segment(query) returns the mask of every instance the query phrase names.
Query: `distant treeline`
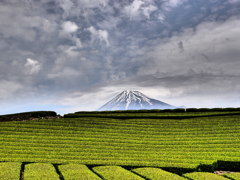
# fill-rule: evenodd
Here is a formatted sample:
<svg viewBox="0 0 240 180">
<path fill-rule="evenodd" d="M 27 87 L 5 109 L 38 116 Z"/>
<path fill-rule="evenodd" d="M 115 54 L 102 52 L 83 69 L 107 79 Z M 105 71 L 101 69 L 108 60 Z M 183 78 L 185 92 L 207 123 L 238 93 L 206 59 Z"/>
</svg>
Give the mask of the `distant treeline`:
<svg viewBox="0 0 240 180">
<path fill-rule="evenodd" d="M 240 108 L 211 108 L 213 109 L 205 108 L 190 108 L 186 109 L 175 109 L 155 110 L 157 109 L 151 110 L 133 110 L 111 111 L 81 111 L 64 115 L 64 118 L 70 118 L 91 117 L 98 117 L 107 118 L 126 119 L 134 119 L 138 118 L 141 119 L 145 118 L 150 119 L 184 119 L 188 118 L 207 117 L 217 116 L 236 115 L 240 115 Z"/>
<path fill-rule="evenodd" d="M 56 117 L 57 115 L 57 113 L 53 111 L 34 111 L 32 112 L 27 112 L 12 114 L 4 115 L 0 115 L 0 122 L 7 121 L 17 121 L 28 120 L 36 118 L 49 117 Z"/>
<path fill-rule="evenodd" d="M 183 109 L 185 108 L 169 109 L 161 109 L 143 110 L 125 110 L 107 111 L 80 111 L 73 113 L 76 114 L 102 114 L 107 113 L 105 114 L 112 113 L 110 114 L 115 113 L 161 113 L 168 112 L 166 113 L 172 112 L 176 113 L 178 112 L 182 113 L 183 112 L 233 112 L 240 111 L 240 107 L 236 108 L 189 108 Z"/>
</svg>

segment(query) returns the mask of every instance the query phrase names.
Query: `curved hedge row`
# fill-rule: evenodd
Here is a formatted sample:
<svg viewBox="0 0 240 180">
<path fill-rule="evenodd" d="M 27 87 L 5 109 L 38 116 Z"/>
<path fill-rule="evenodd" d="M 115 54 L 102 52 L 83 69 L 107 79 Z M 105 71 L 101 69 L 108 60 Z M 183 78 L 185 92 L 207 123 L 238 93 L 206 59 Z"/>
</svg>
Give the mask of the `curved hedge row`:
<svg viewBox="0 0 240 180">
<path fill-rule="evenodd" d="M 194 172 L 192 173 L 187 173 L 182 176 L 188 178 L 189 178 L 193 180 L 227 180 L 229 179 L 222 176 L 216 174 L 205 172 Z"/>
<path fill-rule="evenodd" d="M 98 174 L 106 180 L 143 180 L 145 179 L 123 168 L 119 166 L 98 166 L 93 168 L 93 171 Z"/>
<path fill-rule="evenodd" d="M 77 114 L 90 114 L 88 113 L 95 114 L 100 114 L 117 113 L 153 113 L 176 112 L 212 112 L 235 111 L 240 111 L 240 107 L 235 108 L 233 107 L 229 107 L 227 108 L 185 108 L 167 109 L 161 109 L 143 110 L 122 110 L 104 111 L 79 111 L 74 113 Z"/>
<path fill-rule="evenodd" d="M 138 168 L 131 170 L 134 172 L 142 176 L 147 179 L 156 180 L 162 180 L 166 179 L 167 180 L 167 179 L 176 180 L 184 180 L 186 179 L 182 177 L 177 175 L 163 170 L 158 168 L 151 168 L 147 167 L 149 168 Z"/>
<path fill-rule="evenodd" d="M 106 117 L 114 119 L 127 119 L 131 118 L 140 119 L 144 118 L 155 119 L 185 119 L 190 118 L 218 116 L 233 115 L 240 115 L 240 108 L 214 108 L 210 109 L 206 108 L 190 108 L 188 109 L 176 109 L 154 110 L 136 110 L 114 111 L 85 111 L 66 114 L 65 113 L 64 118 L 70 118 L 91 117 L 99 117 L 106 118 Z"/>
<path fill-rule="evenodd" d="M 0 180 L 17 180 L 21 179 L 30 180 L 55 180 L 53 179 L 60 180 L 101 180 L 101 179 L 108 180 L 157 180 L 184 180 L 188 179 L 195 180 L 208 180 L 212 179 L 217 180 L 224 180 L 231 179 L 236 180 L 240 179 L 240 172 L 220 171 L 215 171 L 213 174 L 213 170 L 223 170 L 221 169 L 214 169 L 210 172 L 198 172 L 199 169 L 169 168 L 164 168 L 164 170 L 160 168 L 154 167 L 121 166 L 111 165 L 88 165 L 72 163 L 73 164 L 63 164 L 41 163 L 32 163 L 10 162 L 0 162 Z M 235 162 L 227 162 L 230 163 L 237 163 Z M 219 162 L 215 162 L 212 166 L 216 163 Z"/>
</svg>

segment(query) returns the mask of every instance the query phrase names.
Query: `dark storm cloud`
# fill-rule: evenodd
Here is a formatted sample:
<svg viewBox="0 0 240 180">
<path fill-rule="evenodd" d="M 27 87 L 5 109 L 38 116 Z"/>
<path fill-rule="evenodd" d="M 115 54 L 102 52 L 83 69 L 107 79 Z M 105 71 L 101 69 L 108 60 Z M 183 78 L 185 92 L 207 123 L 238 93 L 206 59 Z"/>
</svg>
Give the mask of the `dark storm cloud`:
<svg viewBox="0 0 240 180">
<path fill-rule="evenodd" d="M 240 1 L 236 0 L 173 0 L 164 1 L 152 0 L 130 0 L 126 1 L 92 0 L 26 0 L 22 1 L 12 0 L 1 0 L 0 5 L 0 87 L 0 100 L 9 102 L 17 97 L 21 100 L 30 100 L 36 96 L 51 96 L 52 104 L 60 102 L 53 100 L 59 95 L 64 98 L 61 103 L 71 104 L 81 101 L 84 93 L 92 95 L 96 92 L 104 94 L 114 90 L 113 86 L 117 84 L 123 88 L 133 86 L 137 88 L 175 89 L 174 93 L 189 98 L 194 95 L 200 97 L 203 92 L 199 89 L 207 89 L 208 94 L 216 90 L 218 94 L 230 92 L 237 95 L 239 80 L 239 68 L 240 23 L 239 19 Z M 172 92 L 165 95 L 171 97 Z M 51 102 L 46 99 L 46 104 Z"/>
</svg>

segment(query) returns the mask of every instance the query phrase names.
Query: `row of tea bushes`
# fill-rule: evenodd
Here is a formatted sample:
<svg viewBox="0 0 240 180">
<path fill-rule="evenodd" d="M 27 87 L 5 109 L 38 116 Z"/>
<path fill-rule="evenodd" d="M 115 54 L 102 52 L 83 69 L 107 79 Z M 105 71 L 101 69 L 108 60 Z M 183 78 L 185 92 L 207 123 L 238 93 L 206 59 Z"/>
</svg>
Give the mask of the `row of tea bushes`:
<svg viewBox="0 0 240 180">
<path fill-rule="evenodd" d="M 240 156 L 239 147 L 240 149 L 240 121 L 239 116 L 227 116 L 225 117 L 197 118 L 180 120 L 172 119 L 130 119 L 126 120 L 105 118 L 78 118 L 68 119 L 64 118 L 54 119 L 44 119 L 29 121 L 1 122 L 0 131 L 0 161 L 40 162 L 46 162 L 59 164 L 66 163 L 93 164 L 132 166 L 180 167 L 185 168 L 196 168 L 200 163 L 205 164 L 211 164 L 218 160 L 238 161 Z"/>
<path fill-rule="evenodd" d="M 21 163 L 13 162 L 0 162 L 0 180 L 17 180 L 21 179 L 28 180 L 58 180 L 62 179 L 67 180 L 102 180 L 100 179 L 109 180 L 166 180 L 182 180 L 186 179 L 195 180 L 225 180 L 229 179 L 234 180 L 240 180 L 240 173 L 226 173 L 219 175 L 213 173 L 205 172 L 195 172 L 185 173 L 181 175 L 178 175 L 174 173 L 163 170 L 161 168 L 147 167 L 135 168 L 127 169 L 120 166 L 95 166 L 91 168 L 85 165 L 81 164 L 72 164 L 54 165 L 46 163 L 28 163 L 22 166 Z"/>
</svg>

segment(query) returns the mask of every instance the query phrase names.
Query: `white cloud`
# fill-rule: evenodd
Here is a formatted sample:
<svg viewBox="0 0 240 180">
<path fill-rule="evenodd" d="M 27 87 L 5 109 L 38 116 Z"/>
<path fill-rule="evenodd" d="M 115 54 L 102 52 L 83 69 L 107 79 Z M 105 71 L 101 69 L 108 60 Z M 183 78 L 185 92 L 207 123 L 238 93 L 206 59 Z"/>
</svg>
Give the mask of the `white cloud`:
<svg viewBox="0 0 240 180">
<path fill-rule="evenodd" d="M 194 69 L 194 71 L 199 73 L 203 72 L 207 73 L 219 73 L 221 72 L 227 74 L 240 74 L 238 69 L 240 52 L 239 51 L 240 39 L 239 35 L 240 31 L 240 19 L 233 19 L 222 23 L 210 22 L 206 22 L 201 24 L 197 27 L 195 31 L 191 29 L 187 29 L 182 33 L 177 34 L 169 39 L 162 40 L 160 44 L 155 46 L 154 50 L 150 50 L 148 54 L 149 57 L 143 57 L 147 59 L 153 59 L 148 64 L 149 67 L 145 66 L 140 69 L 142 69 L 138 74 L 153 74 L 154 72 L 158 72 L 163 74 L 167 73 L 172 75 L 189 73 L 187 72 L 191 69 Z M 183 47 L 179 50 L 179 43 L 180 41 Z"/>
<path fill-rule="evenodd" d="M 78 26 L 75 22 L 67 21 L 66 21 L 62 24 L 62 28 L 65 33 L 73 33 L 77 31 L 79 27 Z"/>
<path fill-rule="evenodd" d="M 64 16 L 65 18 L 69 16 L 77 16 L 82 15 L 84 16 L 91 12 L 89 10 L 89 9 L 96 8 L 106 8 L 108 4 L 109 0 L 74 0 L 60 0 L 56 1 L 63 10 L 64 12 Z"/>
<path fill-rule="evenodd" d="M 240 20 L 235 18 L 220 23 L 214 22 L 205 22 L 196 27 L 196 29 L 186 29 L 184 32 L 176 34 L 172 37 L 168 39 L 162 39 L 162 42 L 157 41 L 152 44 L 156 47 L 152 50 L 150 49 L 141 59 L 149 59 L 138 71 L 138 77 L 134 82 L 141 82 L 136 84 L 158 88 L 163 87 L 169 88 L 171 92 L 167 97 L 171 99 L 172 104 L 189 106 L 194 107 L 223 107 L 230 106 L 230 104 L 239 106 L 239 93 L 240 89 L 239 82 L 240 73 L 239 71 L 240 63 L 239 59 L 240 55 L 239 47 L 240 43 L 240 39 L 239 35 L 240 31 Z M 179 48 L 179 42 L 181 45 Z"/>
<path fill-rule="evenodd" d="M 75 46 L 72 46 L 68 47 L 65 51 L 66 54 L 71 57 L 76 57 L 80 54 L 79 53 L 76 48 Z"/>
<path fill-rule="evenodd" d="M 78 70 L 69 67 L 65 67 L 61 69 L 62 70 L 48 75 L 48 78 L 52 79 L 53 77 L 53 79 L 56 78 L 73 78 L 74 76 L 78 76 L 83 73 L 80 72 L 82 71 L 76 71 Z"/>
<path fill-rule="evenodd" d="M 134 0 L 132 3 L 124 8 L 125 14 L 130 17 L 130 19 L 134 20 L 137 19 L 141 18 L 141 16 L 145 17 L 145 18 L 149 19 L 151 14 L 152 13 L 158 9 L 155 5 L 153 1 L 151 0 L 145 0 L 147 1 L 139 0 Z"/>
<path fill-rule="evenodd" d="M 72 46 L 71 45 L 71 50 L 77 50 L 82 47 L 82 43 L 79 37 L 78 38 L 76 34 L 73 34 L 79 29 L 78 25 L 74 22 L 69 21 L 65 21 L 62 25 L 62 32 L 60 33 L 60 37 L 61 37 L 65 39 L 67 39 L 71 41 L 76 45 Z"/>
<path fill-rule="evenodd" d="M 36 15 L 35 12 L 29 12 L 28 8 L 24 6 L 24 3 L 20 3 L 16 2 L 14 6 L 10 4 L 4 3 L 0 4 L 0 15 L 1 13 L 0 20 L 0 34 L 2 38 L 12 38 L 29 42 L 35 42 L 36 38 L 38 38 L 37 33 L 38 32 L 42 33 L 43 31 L 44 33 L 41 37 L 45 37 L 49 33 L 54 32 L 56 28 L 56 23 L 51 21 L 50 21 L 44 17 Z"/>
<path fill-rule="evenodd" d="M 79 5 L 80 5 L 85 8 L 94 8 L 102 6 L 104 7 L 105 6 L 108 4 L 109 0 L 80 0 L 78 1 Z"/>
<path fill-rule="evenodd" d="M 0 33 L 1 41 L 0 45 L 1 51 L 0 63 L 1 79 L 7 80 L 3 84 L 17 91 L 18 87 L 14 87 L 13 81 L 18 82 L 29 91 L 20 91 L 27 96 L 31 93 L 39 94 L 39 91 L 47 93 L 54 92 L 53 96 L 59 91 L 70 91 L 87 90 L 98 85 L 112 88 L 108 85 L 116 81 L 121 85 L 111 90 L 109 98 L 122 88 L 132 89 L 132 87 L 154 97 L 167 102 L 172 96 L 171 103 L 175 105 L 175 99 L 179 99 L 179 105 L 187 105 L 194 102 L 202 105 L 207 104 L 210 98 L 203 103 L 201 92 L 212 95 L 211 91 L 217 94 L 231 94 L 235 96 L 240 89 L 239 84 L 239 50 L 240 42 L 239 31 L 240 23 L 236 20 L 228 19 L 221 23 L 204 23 L 196 28 L 196 31 L 183 29 L 197 16 L 194 11 L 189 20 L 180 24 L 172 22 L 185 16 L 179 11 L 175 11 L 174 7 L 180 5 L 186 0 L 166 0 L 165 6 L 172 10 L 171 17 L 167 19 L 168 14 L 163 7 L 158 8 L 156 0 L 146 0 L 112 1 L 108 4 L 109 0 L 44 0 L 40 1 L 30 0 L 19 1 L 15 0 L 0 1 Z M 221 1 L 215 9 L 222 9 L 220 14 L 216 11 L 209 14 L 213 15 L 237 14 L 238 5 L 223 8 L 225 3 Z M 109 90 L 100 90 L 102 97 L 107 97 Z M 184 10 L 192 10 L 191 2 L 185 4 L 189 9 L 184 6 Z M 0 93 L 5 94 L 9 91 L 7 88 L 1 87 Z M 73 105 L 77 105 L 88 99 L 86 92 L 86 99 L 81 99 Z M 172 35 L 172 29 L 176 30 L 172 38 L 161 39 Z M 26 57 L 36 57 L 42 60 L 40 61 L 29 58 L 25 61 Z M 94 44 L 88 44 L 89 33 Z M 166 21 L 163 25 L 156 21 L 157 15 L 160 21 Z M 181 25 L 182 33 L 175 33 Z M 109 45 L 108 52 L 101 45 Z M 226 0 L 232 3 L 236 3 L 240 0 Z M 129 82 L 129 78 L 135 78 L 138 80 Z M 139 20 L 139 22 L 131 22 L 127 17 L 133 20 Z M 29 7 L 23 2 L 31 2 Z M 102 98 L 100 105 L 107 99 Z M 24 77 L 24 73 L 28 75 L 36 75 Z M 119 83 L 124 79 L 127 83 Z M 99 93 L 92 93 L 96 97 Z M 146 89 L 147 85 L 153 88 Z M 94 99 L 89 105 L 94 104 Z M 137 26 L 139 29 L 134 30 Z"/>
<path fill-rule="evenodd" d="M 172 7 L 178 6 L 179 5 L 183 3 L 185 1 L 183 0 L 168 0 L 167 4 Z"/>
<path fill-rule="evenodd" d="M 135 16 L 139 15 L 139 11 L 142 5 L 144 4 L 142 0 L 135 0 L 131 3 L 133 4 L 131 4 L 125 8 L 127 13 L 128 13 L 131 18 Z"/>
<path fill-rule="evenodd" d="M 59 0 L 58 2 L 60 7 L 63 9 L 66 17 L 69 16 L 70 13 L 72 8 L 74 7 L 74 3 L 70 0 Z"/>
<path fill-rule="evenodd" d="M 17 82 L 9 81 L 5 80 L 1 80 L 0 83 L 0 100 L 7 99 L 13 97 L 13 93 L 14 95 L 15 93 L 23 88 L 22 85 Z"/>
<path fill-rule="evenodd" d="M 161 22 L 164 22 L 165 18 L 165 15 L 162 13 L 161 12 L 158 16 L 158 20 Z"/>
<path fill-rule="evenodd" d="M 152 13 L 157 10 L 157 7 L 152 5 L 148 5 L 150 6 L 147 6 L 143 8 L 142 9 L 144 15 L 149 19 L 151 14 Z"/>
<path fill-rule="evenodd" d="M 182 4 L 186 1 L 188 0 L 168 0 L 164 1 L 164 2 L 162 6 L 162 9 L 165 11 L 170 11 L 174 8 Z"/>
<path fill-rule="evenodd" d="M 95 27 L 92 26 L 87 29 L 91 32 L 92 36 L 93 34 L 93 39 L 95 40 L 97 39 L 101 41 L 102 42 L 106 43 L 107 47 L 108 46 L 110 45 L 108 37 L 108 31 L 99 29 L 100 30 L 96 30 Z"/>
<path fill-rule="evenodd" d="M 236 3 L 240 2 L 240 0 L 227 0 L 231 3 Z"/>
<path fill-rule="evenodd" d="M 41 67 L 41 64 L 36 60 L 29 58 L 27 58 L 26 60 L 26 64 L 25 62 L 24 67 L 25 67 L 27 71 L 26 70 L 27 74 L 33 75 L 31 74 L 36 74 L 40 71 Z"/>
</svg>

